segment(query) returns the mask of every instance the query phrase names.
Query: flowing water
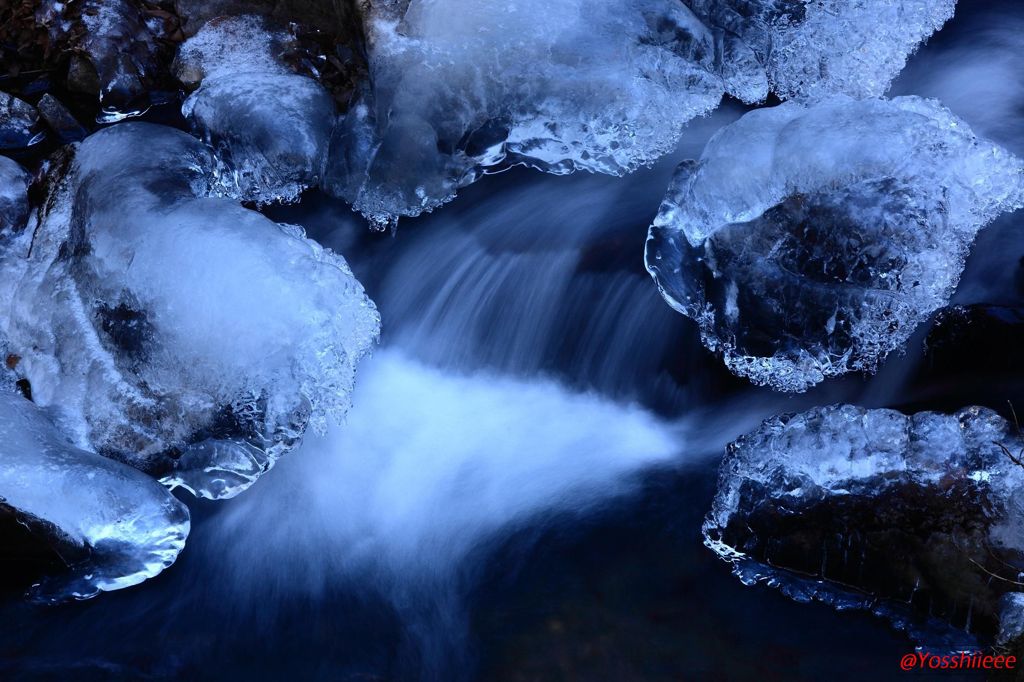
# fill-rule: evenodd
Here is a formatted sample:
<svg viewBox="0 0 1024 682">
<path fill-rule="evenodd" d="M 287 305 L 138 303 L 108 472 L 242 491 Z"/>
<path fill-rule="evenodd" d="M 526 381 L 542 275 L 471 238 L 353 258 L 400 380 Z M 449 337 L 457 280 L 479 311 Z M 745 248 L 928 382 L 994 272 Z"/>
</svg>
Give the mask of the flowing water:
<svg viewBox="0 0 1024 682">
<path fill-rule="evenodd" d="M 646 230 L 678 160 L 695 157 L 713 132 L 744 112 L 728 102 L 710 117 L 693 122 L 674 156 L 624 179 L 587 175 L 556 177 L 516 170 L 477 183 L 435 214 L 401 224 L 396 235 L 372 234 L 344 205 L 319 196 L 268 211 L 277 220 L 302 224 L 311 236 L 345 254 L 383 314 L 384 334 L 376 354 L 361 367 L 353 407 L 345 423 L 308 440 L 244 496 L 219 504 L 192 501 L 194 530 L 178 565 L 143 586 L 84 603 L 42 609 L 9 598 L 0 623 L 0 674 L 15 661 L 30 679 L 550 680 L 797 679 L 891 677 L 912 643 L 869 616 L 838 614 L 821 605 L 797 605 L 768 590 L 745 588 L 700 545 L 699 524 L 708 507 L 723 446 L 771 414 L 842 400 L 867 405 L 899 405 L 955 398 L 914 382 L 924 330 L 873 379 L 850 378 L 795 397 L 756 390 L 733 378 L 701 347 L 693 325 L 664 305 L 641 262 Z M 978 131 L 1024 154 L 1024 39 L 1006 5 L 961 5 L 958 18 L 914 58 L 893 91 L 939 97 Z M 983 232 L 956 301 L 1021 304 L 1014 278 L 1021 252 L 1012 215 Z"/>
</svg>

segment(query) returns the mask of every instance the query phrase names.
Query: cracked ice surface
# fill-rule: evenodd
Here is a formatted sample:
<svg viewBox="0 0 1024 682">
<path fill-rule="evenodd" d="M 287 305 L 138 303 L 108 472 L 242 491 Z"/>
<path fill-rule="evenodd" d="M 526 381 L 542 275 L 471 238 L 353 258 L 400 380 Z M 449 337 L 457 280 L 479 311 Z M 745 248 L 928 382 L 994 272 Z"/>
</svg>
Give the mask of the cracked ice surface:
<svg viewBox="0 0 1024 682">
<path fill-rule="evenodd" d="M 686 3 L 710 25 L 720 27 L 749 47 L 761 62 L 772 90 L 782 99 L 844 94 L 859 98 L 883 95 L 916 47 L 953 16 L 956 0 L 724 0 L 690 0 Z"/>
<path fill-rule="evenodd" d="M 213 20 L 181 46 L 175 65 L 177 75 L 185 85 L 199 85 L 183 104 L 182 112 L 197 133 L 216 148 L 230 170 L 231 183 L 241 198 L 263 204 L 278 201 L 295 201 L 303 190 L 320 182 L 334 119 L 334 104 L 328 93 L 314 80 L 291 72 L 279 58 L 288 36 L 267 30 L 260 18 L 247 16 Z"/>
<path fill-rule="evenodd" d="M 714 135 L 699 161 L 682 163 L 649 233 L 646 263 L 669 305 L 698 322 L 705 346 L 722 354 L 732 372 L 778 390 L 801 391 L 829 377 L 852 371 L 872 371 L 887 354 L 901 346 L 920 322 L 950 299 L 977 231 L 1001 213 L 1021 207 L 1024 196 L 1021 162 L 1006 151 L 975 136 L 964 122 L 933 101 L 913 97 L 858 101 L 843 97 L 808 106 L 793 102 L 752 112 Z"/>
<path fill-rule="evenodd" d="M 720 468 L 718 490 L 703 530 L 707 546 L 734 565 L 734 573 L 747 584 L 765 582 L 799 601 L 818 600 L 843 608 L 868 609 L 889 618 L 927 644 L 965 642 L 965 633 L 1007 639 L 1021 629 L 1022 596 L 1015 576 L 1024 554 L 1024 469 L 1001 450 L 1000 443 L 1016 456 L 1024 442 L 998 414 L 986 408 L 969 407 L 950 415 L 924 411 L 910 416 L 891 410 L 842 405 L 816 408 L 800 414 L 774 417 L 730 446 Z"/>
<path fill-rule="evenodd" d="M 127 123 L 102 130 L 70 150 L 49 176 L 50 194 L 41 213 L 39 228 L 8 247 L 0 264 L 2 319 L 11 352 L 21 357 L 16 371 L 30 382 L 35 402 L 52 408 L 79 445 L 116 458 L 206 497 L 230 497 L 245 489 L 282 454 L 297 443 L 308 424 L 320 429 L 329 415 L 341 415 L 348 408 L 356 364 L 377 338 L 379 315 L 342 258 L 305 238 L 300 228 L 277 224 L 226 199 L 209 196 L 220 184 L 209 148 L 185 133 L 153 124 Z"/>
<path fill-rule="evenodd" d="M 520 163 L 555 174 L 584 170 L 620 175 L 649 163 L 672 149 L 686 121 L 714 109 L 726 91 L 753 102 L 767 94 L 767 84 L 753 52 L 734 37 L 712 32 L 684 5 L 674 0 L 556 0 L 552 2 L 488 0 L 470 3 L 414 0 L 407 2 L 375 3 L 366 8 L 371 82 L 335 131 L 325 186 L 378 224 L 434 209 L 485 172 Z"/>
<path fill-rule="evenodd" d="M 38 407 L 23 398 L 0 389 L 0 506 L 11 508 L 31 530 L 45 535 L 68 565 L 68 571 L 48 578 L 33 588 L 33 597 L 45 601 L 89 598 L 101 592 L 129 587 L 153 577 L 172 564 L 183 548 L 190 528 L 188 509 L 155 480 L 129 466 L 80 449 L 70 444 Z"/>
</svg>

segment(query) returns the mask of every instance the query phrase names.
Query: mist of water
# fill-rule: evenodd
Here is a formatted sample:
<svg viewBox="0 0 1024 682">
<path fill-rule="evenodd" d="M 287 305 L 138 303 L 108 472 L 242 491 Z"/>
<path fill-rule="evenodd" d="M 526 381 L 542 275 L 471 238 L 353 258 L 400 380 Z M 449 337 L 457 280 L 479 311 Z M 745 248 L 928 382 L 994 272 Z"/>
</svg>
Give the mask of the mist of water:
<svg viewBox="0 0 1024 682">
<path fill-rule="evenodd" d="M 225 588 L 241 601 L 258 592 L 263 609 L 299 597 L 317 599 L 341 585 L 382 593 L 401 616 L 413 666 L 429 679 L 450 679 L 466 668 L 467 596 L 490 545 L 516 529 L 563 524 L 628 497 L 647 469 L 688 466 L 719 454 L 724 444 L 773 410 L 759 398 L 715 415 L 691 399 L 700 381 L 687 382 L 687 370 L 707 360 L 694 331 L 660 299 L 640 260 L 647 227 L 679 156 L 698 154 L 709 134 L 741 113 L 727 106 L 718 114 L 694 125 L 676 157 L 623 179 L 584 175 L 562 178 L 529 175 L 517 182 L 485 182 L 436 215 L 400 228 L 397 236 L 352 264 L 376 300 L 384 318 L 383 347 L 360 368 L 354 404 L 346 423 L 323 438 L 308 438 L 249 494 L 234 501 L 198 533 L 193 545 L 217 555 L 210 562 Z M 352 239 L 336 212 L 324 209 L 303 217 L 311 233 L 329 245 Z"/>
<path fill-rule="evenodd" d="M 378 592 L 392 604 L 404 624 L 411 666 L 429 678 L 451 678 L 466 667 L 468 595 L 490 544 L 519 528 L 558 525 L 629 498 L 644 471 L 709 462 L 727 443 L 770 414 L 859 395 L 861 403 L 887 404 L 900 392 L 917 356 L 892 359 L 876 380 L 859 389 L 849 383 L 826 386 L 796 400 L 745 389 L 728 404 L 716 404 L 715 388 L 722 380 L 691 326 L 662 303 L 641 264 L 644 234 L 678 161 L 698 157 L 709 136 L 744 112 L 727 104 L 711 117 L 693 123 L 674 156 L 625 178 L 580 175 L 556 178 L 529 174 L 480 182 L 438 213 L 401 225 L 397 237 L 361 249 L 360 226 L 341 206 L 322 206 L 299 217 L 315 238 L 346 253 L 379 305 L 384 321 L 383 348 L 361 369 L 354 407 L 346 424 L 292 454 L 248 496 L 237 499 L 196 537 L 239 600 L 259 592 L 264 609 L 299 596 L 316 600 L 340 585 Z M 950 45 L 939 39 L 916 56 L 891 93 L 936 96 L 981 133 L 1013 148 L 1020 139 L 1024 85 L 1013 77 L 1024 58 L 1024 45 L 1016 26 L 987 19 Z M 982 274 L 967 276 L 967 288 L 982 297 L 1001 285 Z M 985 247 L 972 263 L 985 262 L 992 250 Z"/>
</svg>

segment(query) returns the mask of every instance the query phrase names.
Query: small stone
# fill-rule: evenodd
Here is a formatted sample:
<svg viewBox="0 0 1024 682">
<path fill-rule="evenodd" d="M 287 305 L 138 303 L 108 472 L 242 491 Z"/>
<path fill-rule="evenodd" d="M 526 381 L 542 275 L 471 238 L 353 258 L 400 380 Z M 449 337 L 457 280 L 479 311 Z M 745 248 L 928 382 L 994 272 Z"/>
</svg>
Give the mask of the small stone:
<svg viewBox="0 0 1024 682">
<path fill-rule="evenodd" d="M 46 123 L 63 143 L 69 143 L 81 141 L 88 136 L 88 132 L 62 103 L 50 94 L 45 94 L 38 103 L 39 112 Z"/>
</svg>

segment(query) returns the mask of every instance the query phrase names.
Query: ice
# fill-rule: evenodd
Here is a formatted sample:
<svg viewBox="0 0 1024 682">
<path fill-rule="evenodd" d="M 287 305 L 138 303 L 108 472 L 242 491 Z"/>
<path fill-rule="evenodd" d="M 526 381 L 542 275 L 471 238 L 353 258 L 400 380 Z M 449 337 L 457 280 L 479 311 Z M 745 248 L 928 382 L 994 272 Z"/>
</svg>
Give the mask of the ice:
<svg viewBox="0 0 1024 682">
<path fill-rule="evenodd" d="M 787 391 L 802 391 L 824 379 L 853 371 L 872 371 L 888 353 L 901 347 L 918 324 L 947 302 L 954 289 L 977 231 L 1001 213 L 1021 207 L 1024 196 L 1021 161 L 997 146 L 976 137 L 965 123 L 933 101 L 913 97 L 856 101 L 841 96 L 810 106 L 793 102 L 752 112 L 718 132 L 708 143 L 700 160 L 682 163 L 649 232 L 646 264 L 669 305 L 698 322 L 705 346 L 721 354 L 732 371 L 759 384 Z"/>
<path fill-rule="evenodd" d="M 288 36 L 269 30 L 258 17 L 245 16 L 213 20 L 181 46 L 175 66 L 177 76 L 187 86 L 199 86 L 185 101 L 182 111 L 196 132 L 215 147 L 230 169 L 240 198 L 263 204 L 278 201 L 295 201 L 304 189 L 320 182 L 335 116 L 333 99 L 315 80 L 289 71 L 280 56 Z"/>
<path fill-rule="evenodd" d="M 687 3 L 710 25 L 737 37 L 757 55 L 773 90 L 780 98 L 817 97 L 840 94 L 861 98 L 883 95 L 916 47 L 953 16 L 956 0 L 691 0 Z"/>
<path fill-rule="evenodd" d="M 38 23 L 48 27 L 52 44 L 87 60 L 76 62 L 76 71 L 88 71 L 88 77 L 79 73 L 81 80 L 96 81 L 84 87 L 90 89 L 98 84 L 98 96 L 102 109 L 99 121 L 112 122 L 143 113 L 150 105 L 147 91 L 159 76 L 162 24 L 138 5 L 128 0 L 85 0 L 79 3 L 54 0 L 41 0 L 36 14 Z M 82 86 L 72 82 L 73 88 Z"/>
<path fill-rule="evenodd" d="M 0 156 L 0 245 L 11 234 L 19 230 L 23 227 L 28 216 L 29 208 L 27 192 L 30 178 L 27 172 L 11 159 Z"/>
<path fill-rule="evenodd" d="M 737 40 L 709 30 L 684 4 L 671 0 L 516 0 L 483 0 L 467 3 L 445 0 L 364 4 L 370 72 L 368 85 L 335 130 L 325 186 L 379 225 L 435 208 L 482 175 L 519 163 L 556 174 L 582 170 L 620 175 L 652 162 L 673 148 L 686 122 L 715 108 L 726 91 L 753 102 L 767 95 L 767 82 L 754 54 Z"/>
<path fill-rule="evenodd" d="M 172 564 L 183 548 L 190 527 L 188 510 L 158 482 L 129 466 L 74 447 L 62 436 L 42 410 L 24 398 L 0 389 L 0 498 L 2 505 L 14 511 L 22 522 L 48 540 L 68 566 L 67 571 L 48 578 L 33 588 L 34 597 L 44 601 L 90 598 L 101 592 L 127 588 L 154 576 Z"/>
<path fill-rule="evenodd" d="M 39 118 L 38 112 L 29 104 L 6 93 L 0 92 L 0 149 L 16 149 L 28 147 L 41 141 L 44 137 L 38 126 Z"/>
<path fill-rule="evenodd" d="M 927 646 L 972 645 L 975 636 L 989 641 L 1020 626 L 1013 607 L 1023 597 L 1017 575 L 1024 551 L 1024 467 L 1017 461 L 1024 446 L 1020 433 L 992 410 L 971 406 L 952 415 L 924 412 L 909 416 L 887 409 L 867 409 L 845 405 L 811 409 L 806 413 L 770 418 L 758 429 L 730 445 L 721 467 L 717 494 L 704 526 L 705 543 L 734 566 L 734 571 L 746 584 L 765 583 L 800 601 L 818 600 L 841 608 L 867 609 L 886 617 Z"/>
<path fill-rule="evenodd" d="M 339 416 L 347 410 L 356 364 L 377 339 L 379 315 L 342 258 L 305 238 L 300 228 L 275 223 L 227 199 L 210 196 L 220 185 L 213 156 L 205 145 L 183 132 L 152 124 L 124 123 L 101 131 L 69 149 L 48 177 L 50 192 L 37 229 L 9 247 L 0 264 L 0 323 L 37 404 L 53 408 L 61 424 L 81 446 L 126 462 L 204 497 L 230 497 L 245 489 L 282 454 L 297 443 L 308 424 L 320 430 L 329 416 Z"/>
</svg>

